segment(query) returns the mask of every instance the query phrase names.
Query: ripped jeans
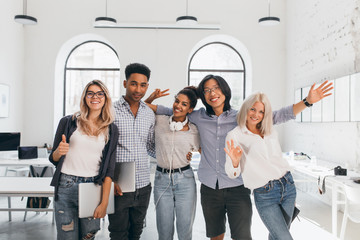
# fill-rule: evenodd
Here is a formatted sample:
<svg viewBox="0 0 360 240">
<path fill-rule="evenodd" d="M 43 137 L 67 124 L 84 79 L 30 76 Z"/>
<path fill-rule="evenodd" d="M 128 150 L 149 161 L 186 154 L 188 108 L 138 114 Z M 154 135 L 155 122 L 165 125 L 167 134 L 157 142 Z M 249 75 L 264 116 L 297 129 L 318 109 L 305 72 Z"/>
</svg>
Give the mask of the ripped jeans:
<svg viewBox="0 0 360 240">
<path fill-rule="evenodd" d="M 62 240 L 93 239 L 95 238 L 95 234 L 100 228 L 100 219 L 86 218 L 78 218 L 78 187 L 79 183 L 88 182 L 93 182 L 95 178 L 91 177 L 80 177 L 69 175 L 62 173 L 60 179 L 58 191 L 58 199 L 55 203 L 55 216 L 57 231 L 57 239 Z"/>
</svg>

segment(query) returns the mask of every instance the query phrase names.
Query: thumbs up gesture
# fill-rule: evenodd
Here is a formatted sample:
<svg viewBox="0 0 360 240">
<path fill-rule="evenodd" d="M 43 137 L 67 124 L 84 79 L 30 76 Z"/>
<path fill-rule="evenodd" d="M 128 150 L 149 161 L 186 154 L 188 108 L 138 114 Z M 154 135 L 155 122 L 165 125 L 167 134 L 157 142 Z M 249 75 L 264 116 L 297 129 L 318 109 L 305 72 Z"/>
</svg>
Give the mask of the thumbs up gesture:
<svg viewBox="0 0 360 240">
<path fill-rule="evenodd" d="M 69 150 L 69 145 L 66 141 L 66 137 L 63 133 L 62 137 L 62 141 L 59 144 L 58 148 L 56 150 L 60 156 L 66 155 Z"/>
</svg>

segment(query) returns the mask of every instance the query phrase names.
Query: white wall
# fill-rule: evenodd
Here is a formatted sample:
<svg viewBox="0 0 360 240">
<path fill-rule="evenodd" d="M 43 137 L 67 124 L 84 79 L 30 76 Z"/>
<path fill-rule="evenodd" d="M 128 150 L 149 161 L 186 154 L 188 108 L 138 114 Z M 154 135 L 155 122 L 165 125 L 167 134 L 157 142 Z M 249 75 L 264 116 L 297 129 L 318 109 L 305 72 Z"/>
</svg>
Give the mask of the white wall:
<svg viewBox="0 0 360 240">
<path fill-rule="evenodd" d="M 285 102 L 285 22 L 285 0 L 272 1 L 272 14 L 280 17 L 282 21 L 279 26 L 271 28 L 265 28 L 258 25 L 258 19 L 267 15 L 267 1 L 230 0 L 226 1 L 205 0 L 189 1 L 189 14 L 197 16 L 199 23 L 220 23 L 222 27 L 220 31 L 212 30 L 149 30 L 121 29 L 95 29 L 91 26 L 95 18 L 105 13 L 104 1 L 86 0 L 73 1 L 69 0 L 55 1 L 38 0 L 28 2 L 28 14 L 38 18 L 38 26 L 26 27 L 25 36 L 25 59 L 24 90 L 23 117 L 24 121 L 23 136 L 26 144 L 41 145 L 46 142 L 52 144 L 53 132 L 55 63 L 59 50 L 66 41 L 81 34 L 96 34 L 101 36 L 111 43 L 119 54 L 122 80 L 124 67 L 131 62 L 140 62 L 149 66 L 152 71 L 149 92 L 158 87 L 163 88 L 171 87 L 171 93 L 174 94 L 187 84 L 187 63 L 191 50 L 199 41 L 213 34 L 225 34 L 236 38 L 246 46 L 252 59 L 253 75 L 252 89 L 267 92 L 275 108 L 283 106 Z M 185 14 L 185 1 L 165 0 L 158 0 L 144 1 L 136 0 L 134 1 L 108 1 L 108 16 L 116 18 L 118 22 L 152 22 L 173 23 L 178 16 Z M 169 97 L 158 102 L 169 105 L 174 98 Z M 3 0 L 9 3 L 13 0 Z M 9 21 L 12 22 L 12 14 Z"/>
<path fill-rule="evenodd" d="M 24 65 L 24 41 L 26 30 L 22 25 L 15 23 L 13 19 L 16 14 L 22 14 L 22 9 L 20 1 L 0 1 L 0 28 L 1 32 L 0 43 L 0 71 L 1 75 L 0 79 L 0 83 L 8 85 L 10 87 L 9 112 L 9 118 L 0 118 L 0 132 L 23 132 L 23 111 L 24 107 L 23 102 L 23 87 Z"/>
<path fill-rule="evenodd" d="M 360 71 L 360 27 L 360 1 L 346 0 L 341 1 L 333 0 L 322 1 L 304 0 L 302 1 L 288 1 L 287 8 L 287 14 L 288 24 L 286 29 L 287 35 L 286 45 L 287 49 L 287 101 L 293 101 L 295 89 L 310 85 L 314 82 L 319 82 L 325 79 L 333 79 Z M 310 155 L 316 155 L 318 159 L 322 159 L 353 168 L 360 165 L 360 123 L 297 123 L 293 122 L 286 125 L 285 139 L 282 150 L 288 151 L 292 149 L 296 152 L 304 152 Z"/>
</svg>

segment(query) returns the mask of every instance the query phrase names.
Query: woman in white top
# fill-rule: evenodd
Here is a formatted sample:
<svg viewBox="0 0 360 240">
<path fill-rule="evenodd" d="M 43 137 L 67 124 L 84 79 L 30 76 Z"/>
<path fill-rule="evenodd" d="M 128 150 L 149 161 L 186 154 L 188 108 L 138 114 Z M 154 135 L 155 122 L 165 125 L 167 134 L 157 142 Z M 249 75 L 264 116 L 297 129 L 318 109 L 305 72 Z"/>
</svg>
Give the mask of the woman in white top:
<svg viewBox="0 0 360 240">
<path fill-rule="evenodd" d="M 157 166 L 154 183 L 154 200 L 156 207 L 156 220 L 159 240 L 169 240 L 173 239 L 174 231 L 174 224 L 175 218 L 178 240 L 188 240 L 192 239 L 192 229 L 195 216 L 196 206 L 196 185 L 193 171 L 187 158 L 188 153 L 194 151 L 198 151 L 200 145 L 200 141 L 197 127 L 188 120 L 187 114 L 191 113 L 196 106 L 198 97 L 195 87 L 186 87 L 179 92 L 175 97 L 172 116 L 156 115 L 155 135 L 155 139 Z M 144 102 L 151 102 L 156 91 Z M 148 104 L 156 113 L 157 105 Z"/>
<path fill-rule="evenodd" d="M 227 134 L 226 138 L 227 148 L 225 151 L 227 154 L 226 159 L 225 170 L 230 178 L 237 178 L 241 175 L 243 179 L 245 187 L 253 191 L 256 207 L 261 218 L 269 231 L 269 239 L 285 240 L 292 239 L 289 229 L 295 204 L 296 194 L 296 190 L 292 176 L 290 172 L 291 169 L 287 161 L 282 158 L 282 151 L 278 139 L 277 134 L 273 128 L 271 104 L 265 94 L 261 93 L 255 93 L 248 97 L 242 105 L 237 117 L 238 126 Z"/>
<path fill-rule="evenodd" d="M 96 233 L 100 228 L 100 222 L 99 218 L 103 218 L 106 214 L 112 179 L 114 174 L 116 147 L 118 136 L 118 132 L 117 127 L 113 123 L 114 117 L 112 105 L 108 90 L 104 84 L 98 80 L 92 80 L 85 88 L 81 96 L 80 111 L 71 116 L 66 116 L 61 119 L 54 139 L 53 150 L 48 159 L 56 166 L 56 170 L 52 180 L 51 185 L 55 187 L 55 215 L 57 230 L 57 239 L 94 239 Z M 78 185 L 85 182 L 93 182 L 102 186 L 102 192 L 101 201 L 95 210 L 92 218 L 78 218 Z"/>
</svg>

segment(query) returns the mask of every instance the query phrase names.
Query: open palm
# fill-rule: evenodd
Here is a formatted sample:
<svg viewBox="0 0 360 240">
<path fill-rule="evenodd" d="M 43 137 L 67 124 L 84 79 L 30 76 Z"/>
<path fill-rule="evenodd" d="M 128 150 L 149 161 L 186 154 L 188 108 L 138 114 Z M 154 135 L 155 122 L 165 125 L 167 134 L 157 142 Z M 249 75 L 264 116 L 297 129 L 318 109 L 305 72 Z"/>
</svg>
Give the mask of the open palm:
<svg viewBox="0 0 360 240">
<path fill-rule="evenodd" d="M 326 81 L 322 83 L 318 88 L 314 89 L 315 88 L 315 84 L 312 85 L 310 90 L 309 91 L 307 98 L 306 98 L 309 103 L 312 104 L 313 104 L 328 96 L 332 94 L 328 92 L 333 89 L 332 83 L 328 83 L 328 81 Z"/>
<path fill-rule="evenodd" d="M 234 167 L 237 168 L 239 165 L 242 154 L 242 150 L 239 145 L 235 147 L 234 144 L 234 142 L 231 138 L 231 144 L 228 140 L 226 143 L 227 143 L 227 148 L 224 148 L 224 149 L 226 153 L 231 159 Z"/>
</svg>

